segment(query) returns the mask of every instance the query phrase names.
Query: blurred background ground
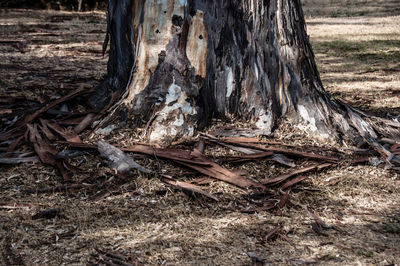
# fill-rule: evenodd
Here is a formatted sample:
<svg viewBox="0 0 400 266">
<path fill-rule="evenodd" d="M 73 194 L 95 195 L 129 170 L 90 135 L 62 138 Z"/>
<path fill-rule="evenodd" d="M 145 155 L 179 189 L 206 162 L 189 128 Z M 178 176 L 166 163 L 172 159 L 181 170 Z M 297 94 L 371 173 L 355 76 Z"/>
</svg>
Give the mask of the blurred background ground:
<svg viewBox="0 0 400 266">
<path fill-rule="evenodd" d="M 33 194 L 21 193 L 25 189 L 34 189 L 60 185 L 61 178 L 55 169 L 39 164 L 22 164 L 14 167 L 0 167 L 0 256 L 4 265 L 16 264 L 37 265 L 81 265 L 101 262 L 101 258 L 94 256 L 102 250 L 130 258 L 132 264 L 191 264 L 251 265 L 251 260 L 246 253 L 253 252 L 270 264 L 290 264 L 391 265 L 400 263 L 400 252 L 398 248 L 400 237 L 400 185 L 398 175 L 394 172 L 372 166 L 339 166 L 318 174 L 312 174 L 292 191 L 289 204 L 279 213 L 264 211 L 252 214 L 239 212 L 250 205 L 243 197 L 248 192 L 217 181 L 205 185 L 204 189 L 219 197 L 219 202 L 191 198 L 181 192 L 168 188 L 154 176 L 136 175 L 118 191 L 110 190 L 99 198 L 82 189 L 65 193 Z M 400 1 L 303 0 L 308 30 L 324 85 L 333 96 L 341 98 L 362 110 L 380 115 L 400 113 Z M 24 103 L 26 98 L 35 106 L 81 87 L 92 89 L 106 72 L 107 57 L 101 58 L 101 47 L 106 28 L 104 11 L 100 10 L 80 13 L 67 11 L 10 9 L 0 9 L 0 105 L 7 106 L 10 95 Z M 226 166 L 230 169 L 248 171 L 250 178 L 263 179 L 291 170 L 274 163 L 262 162 Z M 179 179 L 188 180 L 199 176 L 166 162 L 153 160 L 145 157 L 136 160 L 152 170 L 170 174 Z M 86 153 L 82 168 L 95 172 L 103 179 L 111 178 L 106 166 L 98 156 Z M 323 221 L 338 228 L 325 231 L 326 235 L 319 235 L 313 231 L 309 211 L 316 211 Z M 39 211 L 56 207 L 62 214 L 54 218 L 33 220 L 32 216 Z M 278 224 L 283 228 L 276 239 L 265 242 L 264 238 Z M 226 151 L 209 147 L 207 152 L 217 158 Z M 280 137 L 287 142 L 294 141 L 289 137 Z M 15 205 L 19 208 L 5 208 Z"/>
</svg>

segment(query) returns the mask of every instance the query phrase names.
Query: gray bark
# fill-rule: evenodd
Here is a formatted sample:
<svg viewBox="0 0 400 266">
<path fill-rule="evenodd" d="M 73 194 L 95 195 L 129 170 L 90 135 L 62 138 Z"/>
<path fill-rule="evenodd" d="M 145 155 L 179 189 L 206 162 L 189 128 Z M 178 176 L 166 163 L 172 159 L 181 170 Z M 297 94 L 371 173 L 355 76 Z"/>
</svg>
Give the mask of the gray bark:
<svg viewBox="0 0 400 266">
<path fill-rule="evenodd" d="M 167 143 L 186 136 L 192 136 L 198 130 L 208 126 L 213 118 L 244 121 L 258 133 L 269 135 L 282 117 L 289 119 L 295 127 L 320 139 L 336 141 L 342 139 L 361 141 L 359 131 L 363 131 L 363 137 L 377 138 L 369 125 L 349 117 L 347 107 L 330 99 L 321 82 L 308 36 L 300 0 L 215 0 L 110 0 L 108 11 L 108 32 L 104 48 L 110 40 L 110 57 L 108 65 L 108 75 L 91 99 L 91 104 L 98 109 L 105 106 L 113 93 L 119 95 L 117 102 L 110 110 L 110 114 L 104 122 L 117 118 L 124 120 L 128 119 L 137 127 L 148 125 L 148 141 L 159 143 Z"/>
</svg>

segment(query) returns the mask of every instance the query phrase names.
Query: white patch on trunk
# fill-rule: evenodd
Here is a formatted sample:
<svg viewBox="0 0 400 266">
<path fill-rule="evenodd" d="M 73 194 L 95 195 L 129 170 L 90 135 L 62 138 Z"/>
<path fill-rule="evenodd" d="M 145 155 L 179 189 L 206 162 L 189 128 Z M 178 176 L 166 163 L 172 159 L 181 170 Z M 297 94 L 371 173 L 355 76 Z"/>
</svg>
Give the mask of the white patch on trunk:
<svg viewBox="0 0 400 266">
<path fill-rule="evenodd" d="M 169 103 L 177 101 L 181 95 L 181 88 L 178 86 L 174 84 L 173 84 L 169 87 L 168 91 L 168 95 L 167 93 L 165 103 L 167 106 Z"/>
<path fill-rule="evenodd" d="M 266 110 L 260 109 L 256 123 L 255 124 L 257 128 L 264 130 L 266 135 L 267 135 L 271 134 L 272 128 L 272 115 L 267 112 Z"/>
<path fill-rule="evenodd" d="M 163 109 L 157 113 L 157 117 L 153 123 L 153 130 L 150 134 L 150 141 L 155 143 L 159 142 L 163 142 L 167 139 L 174 139 L 180 136 L 193 136 L 195 130 L 193 126 L 187 124 L 186 120 L 186 116 L 198 114 L 196 108 L 191 106 L 191 104 L 187 101 L 187 97 L 186 92 L 182 91 L 181 87 L 175 84 L 171 84 L 168 90 L 168 94 L 166 96 L 165 105 Z"/>
<path fill-rule="evenodd" d="M 306 108 L 302 105 L 298 105 L 298 111 L 300 115 L 307 124 L 303 126 L 302 127 L 300 123 L 297 127 L 307 132 L 311 132 L 318 135 L 320 137 L 324 139 L 329 139 L 330 135 L 326 132 L 326 128 L 318 128 L 316 125 L 316 120 L 315 118 L 310 116 L 309 113 Z M 316 110 L 315 113 L 319 112 L 320 114 L 320 110 Z"/>
<path fill-rule="evenodd" d="M 308 125 L 307 125 L 310 130 L 315 132 L 316 131 L 319 129 L 316 127 L 316 123 L 315 118 L 309 116 L 309 114 L 306 108 L 302 105 L 298 105 L 298 111 L 300 115 L 303 119 L 304 121 L 308 122 Z"/>
<path fill-rule="evenodd" d="M 233 74 L 232 69 L 231 67 L 227 67 L 226 69 L 228 72 L 227 76 L 227 80 L 226 85 L 227 83 L 227 89 L 226 96 L 228 99 L 231 95 L 233 91 L 233 84 L 234 86 L 233 81 L 234 81 L 233 78 Z"/>
</svg>

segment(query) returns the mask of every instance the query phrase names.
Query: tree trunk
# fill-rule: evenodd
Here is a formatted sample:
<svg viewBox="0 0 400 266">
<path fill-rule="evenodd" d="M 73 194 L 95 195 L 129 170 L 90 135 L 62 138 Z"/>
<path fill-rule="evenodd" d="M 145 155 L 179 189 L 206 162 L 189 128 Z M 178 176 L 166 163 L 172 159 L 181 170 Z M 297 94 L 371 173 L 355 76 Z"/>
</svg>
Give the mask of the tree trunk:
<svg viewBox="0 0 400 266">
<path fill-rule="evenodd" d="M 146 126 L 148 140 L 154 143 L 167 144 L 182 137 L 191 136 L 198 130 L 210 125 L 210 121 L 215 118 L 245 122 L 258 134 L 269 135 L 283 117 L 291 122 L 293 126 L 322 140 L 374 140 L 376 136 L 372 128 L 346 106 L 331 100 L 321 82 L 307 33 L 300 0 L 151 0 L 110 0 L 108 10 L 108 32 L 104 48 L 110 40 L 110 53 L 108 65 L 108 75 L 91 99 L 92 106 L 100 109 L 106 105 L 114 95 L 119 95 L 118 100 L 110 110 L 110 114 L 102 125 L 116 119 L 131 121 L 136 128 Z"/>
</svg>

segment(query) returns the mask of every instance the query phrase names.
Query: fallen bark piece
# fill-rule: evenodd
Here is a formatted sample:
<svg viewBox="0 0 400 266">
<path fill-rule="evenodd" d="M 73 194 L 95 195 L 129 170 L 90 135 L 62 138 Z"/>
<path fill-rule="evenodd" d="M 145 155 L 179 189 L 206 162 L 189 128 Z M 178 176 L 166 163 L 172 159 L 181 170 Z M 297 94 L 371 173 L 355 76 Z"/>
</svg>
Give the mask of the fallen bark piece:
<svg viewBox="0 0 400 266">
<path fill-rule="evenodd" d="M 119 173 L 127 173 L 132 169 L 136 169 L 142 172 L 147 173 L 152 173 L 152 171 L 140 165 L 133 160 L 133 158 L 125 154 L 124 152 L 108 143 L 103 141 L 98 141 L 98 150 L 101 156 L 107 159 L 109 163 L 110 168 L 116 169 Z"/>
<path fill-rule="evenodd" d="M 320 161 L 324 161 L 328 162 L 335 163 L 339 162 L 339 158 L 338 158 L 334 156 L 330 156 L 318 154 L 313 154 L 315 153 L 297 151 L 293 149 L 280 148 L 276 147 L 269 147 L 264 145 L 254 144 L 246 142 L 241 142 L 233 141 L 225 138 L 224 142 L 229 144 L 242 146 L 243 147 L 260 150 L 268 152 L 272 152 L 280 154 L 283 154 L 294 157 L 311 159 Z"/>
<path fill-rule="evenodd" d="M 228 159 L 229 162 L 234 163 L 250 161 L 262 159 L 270 157 L 275 153 L 272 152 L 259 152 L 257 153 L 247 154 L 239 156 L 232 157 Z"/>
<path fill-rule="evenodd" d="M 84 155 L 84 152 L 76 150 L 65 150 L 56 154 L 55 157 L 57 160 L 62 159 L 69 159 L 74 158 L 79 156 Z"/>
<path fill-rule="evenodd" d="M 274 178 L 270 178 L 262 181 L 260 182 L 264 185 L 275 185 L 284 181 L 293 176 L 298 175 L 296 174 L 301 174 L 315 170 L 320 170 L 324 169 L 333 165 L 334 164 L 328 163 L 324 164 L 317 164 L 299 169 L 293 171 L 289 173 L 278 176 Z"/>
<path fill-rule="evenodd" d="M 56 166 L 59 170 L 65 182 L 71 181 L 73 174 L 66 169 L 62 161 L 57 161 L 55 157 L 58 151 L 43 139 L 38 131 L 38 124 L 33 124 L 35 125 L 27 124 L 29 140 L 32 144 L 36 153 L 39 157 L 42 162 L 49 165 Z"/>
<path fill-rule="evenodd" d="M 16 148 L 20 142 L 22 139 L 23 141 L 24 136 L 20 136 L 11 143 L 7 150 L 7 153 L 11 154 Z"/>
<path fill-rule="evenodd" d="M 95 119 L 96 115 L 92 113 L 90 113 L 85 116 L 85 117 L 74 129 L 74 130 L 78 135 L 81 132 L 93 123 L 94 119 Z"/>
<path fill-rule="evenodd" d="M 19 158 L 21 157 L 15 158 L 0 158 L 0 164 L 12 164 L 29 163 L 37 163 L 40 161 L 39 158 L 40 157 L 34 156 L 30 157 L 25 157 Z"/>
<path fill-rule="evenodd" d="M 198 186 L 185 182 L 176 180 L 170 177 L 163 175 L 162 179 L 161 180 L 165 183 L 170 185 L 174 187 L 182 190 L 185 192 L 195 193 L 200 194 L 208 198 L 218 201 L 218 198 L 209 193 L 208 193 L 203 190 Z"/>
<path fill-rule="evenodd" d="M 62 176 L 64 182 L 70 182 L 74 180 L 72 178 L 74 174 L 66 168 L 63 161 L 57 160 L 55 163 L 55 164 Z"/>
<path fill-rule="evenodd" d="M 291 167 L 295 167 L 296 165 L 293 161 L 282 154 L 275 154 L 269 159 L 271 160 L 286 166 Z"/>
<path fill-rule="evenodd" d="M 347 107 L 349 117 L 352 124 L 367 143 L 376 151 L 380 154 L 388 161 L 389 161 L 393 158 L 393 154 L 388 150 L 380 144 L 379 144 L 377 140 L 377 136 L 374 130 L 371 126 L 371 125 L 362 120 L 360 116 L 351 110 Z"/>
<path fill-rule="evenodd" d="M 285 192 L 285 193 L 281 198 L 279 201 L 278 206 L 277 204 L 278 210 L 279 210 L 283 208 L 285 206 L 289 199 L 290 189 L 289 190 Z"/>
<path fill-rule="evenodd" d="M 80 95 L 85 93 L 89 93 L 91 91 L 84 88 L 82 87 L 50 103 L 46 106 L 38 110 L 32 114 L 25 116 L 24 119 L 20 121 L 17 125 L 18 126 L 25 126 L 25 125 L 30 123 L 33 121 L 43 113 L 49 110 L 59 104 L 69 100 Z"/>
<path fill-rule="evenodd" d="M 41 124 L 43 125 L 39 126 L 39 127 L 45 136 L 48 140 L 55 140 L 57 137 L 53 134 L 49 128 L 48 128 L 46 123 L 43 123 L 44 120 L 41 120 Z"/>
<path fill-rule="evenodd" d="M 258 138 L 254 138 L 236 137 L 226 137 L 228 138 L 223 138 L 222 141 L 228 141 L 246 143 L 254 143 L 261 144 L 278 145 L 284 145 L 280 142 L 274 141 L 265 141 L 261 140 Z"/>
<path fill-rule="evenodd" d="M 244 188 L 254 187 L 265 188 L 262 184 L 256 182 L 248 179 L 221 166 L 216 163 L 211 159 L 202 154 L 198 150 L 191 151 L 179 149 L 170 149 L 166 148 L 164 149 L 152 147 L 147 145 L 139 144 L 125 148 L 121 148 L 122 151 L 140 153 L 160 158 L 172 160 L 177 163 L 185 166 L 203 174 L 228 183 Z M 71 147 L 85 149 L 96 149 L 96 146 L 88 144 L 67 142 L 63 141 L 62 143 L 70 145 Z"/>
<path fill-rule="evenodd" d="M 264 186 L 258 183 L 241 176 L 217 164 L 209 158 L 202 154 L 198 151 L 196 149 L 192 152 L 184 150 L 174 149 L 161 149 L 143 145 L 136 145 L 127 148 L 121 149 L 125 151 L 137 152 L 155 156 L 159 158 L 170 159 L 178 163 L 187 167 L 195 170 L 203 174 L 214 178 L 220 180 L 224 181 L 242 188 L 248 188 L 252 186 L 264 188 Z"/>
<path fill-rule="evenodd" d="M 47 164 L 54 165 L 56 164 L 56 160 L 55 160 L 54 156 L 58 153 L 56 149 L 51 146 L 47 142 L 43 140 L 38 131 L 38 127 L 37 124 L 32 125 L 27 123 L 27 127 L 29 132 L 29 141 L 33 144 L 35 152 L 39 157 L 42 162 Z"/>
<path fill-rule="evenodd" d="M 282 185 L 280 189 L 282 190 L 286 190 L 285 189 L 294 185 L 308 178 L 305 176 L 298 176 L 300 177 L 296 177 L 296 178 L 286 182 L 286 183 Z"/>
<path fill-rule="evenodd" d="M 76 142 L 80 143 L 82 142 L 81 140 L 75 131 L 71 128 L 63 128 L 57 124 L 56 123 L 52 123 L 42 119 L 40 119 L 40 122 L 47 127 L 50 128 L 58 134 L 67 141 L 72 142 Z"/>
</svg>

